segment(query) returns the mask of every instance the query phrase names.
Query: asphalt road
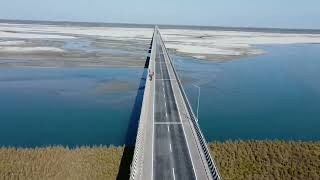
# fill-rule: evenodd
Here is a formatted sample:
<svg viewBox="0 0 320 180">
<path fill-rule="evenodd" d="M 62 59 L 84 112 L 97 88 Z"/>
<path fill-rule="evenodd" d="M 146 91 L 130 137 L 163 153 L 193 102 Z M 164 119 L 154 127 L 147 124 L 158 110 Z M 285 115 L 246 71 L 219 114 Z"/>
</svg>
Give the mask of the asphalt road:
<svg viewBox="0 0 320 180">
<path fill-rule="evenodd" d="M 153 80 L 155 83 L 154 130 L 153 151 L 153 178 L 156 180 L 187 180 L 196 179 L 192 163 L 183 129 L 177 106 L 171 85 L 168 71 L 159 38 L 158 37 L 159 42 L 156 43 L 157 47 L 155 63 L 155 73 Z"/>
</svg>

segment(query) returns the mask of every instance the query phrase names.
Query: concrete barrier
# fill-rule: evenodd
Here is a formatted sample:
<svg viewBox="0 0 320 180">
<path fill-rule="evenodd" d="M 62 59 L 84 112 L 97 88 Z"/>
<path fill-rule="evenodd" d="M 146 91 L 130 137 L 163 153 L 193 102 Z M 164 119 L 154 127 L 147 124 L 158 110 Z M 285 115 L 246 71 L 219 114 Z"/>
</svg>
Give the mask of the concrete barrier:
<svg viewBox="0 0 320 180">
<path fill-rule="evenodd" d="M 130 171 L 130 179 L 132 180 L 143 179 L 147 179 L 152 176 L 152 173 L 149 174 L 148 171 L 144 171 L 143 167 L 145 163 L 149 162 L 150 165 L 152 158 L 148 157 L 145 157 L 145 154 L 150 154 L 150 151 L 152 151 L 152 145 L 150 145 L 150 134 L 148 137 L 148 131 L 152 130 L 153 108 L 153 93 L 154 85 L 153 81 L 149 81 L 149 75 L 150 71 L 148 70 L 147 78 L 145 86 L 140 118 L 139 119 L 138 131 L 136 141 L 134 153 Z M 151 48 L 151 52 L 149 60 L 148 69 L 152 69 L 154 72 L 154 63 L 156 52 L 155 46 L 157 35 L 157 31 L 154 31 Z M 152 138 L 151 141 L 152 144 Z"/>
</svg>

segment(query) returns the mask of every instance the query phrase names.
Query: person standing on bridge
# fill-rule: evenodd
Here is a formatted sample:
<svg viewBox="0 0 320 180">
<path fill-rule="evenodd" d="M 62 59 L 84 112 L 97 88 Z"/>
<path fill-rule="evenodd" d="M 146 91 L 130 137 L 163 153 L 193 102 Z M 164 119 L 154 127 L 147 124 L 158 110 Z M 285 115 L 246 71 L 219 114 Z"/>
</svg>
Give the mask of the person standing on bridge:
<svg viewBox="0 0 320 180">
<path fill-rule="evenodd" d="M 152 72 L 149 68 L 149 80 L 152 81 L 152 78 L 154 74 L 154 72 Z"/>
</svg>

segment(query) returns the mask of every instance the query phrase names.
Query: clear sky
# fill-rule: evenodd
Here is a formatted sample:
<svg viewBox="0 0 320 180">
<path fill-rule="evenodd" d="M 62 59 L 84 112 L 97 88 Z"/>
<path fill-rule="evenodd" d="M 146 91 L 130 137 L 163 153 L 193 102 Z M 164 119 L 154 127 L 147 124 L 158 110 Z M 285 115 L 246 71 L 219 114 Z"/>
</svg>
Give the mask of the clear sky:
<svg viewBox="0 0 320 180">
<path fill-rule="evenodd" d="M 41 20 L 68 21 L 105 22 L 132 23 L 159 24 L 197 25 L 218 26 L 257 27 L 272 27 L 295 28 L 307 28 L 320 29 L 320 0 L 159 0 L 155 1 L 149 0 L 0 0 L 0 19 L 18 19 Z"/>
</svg>

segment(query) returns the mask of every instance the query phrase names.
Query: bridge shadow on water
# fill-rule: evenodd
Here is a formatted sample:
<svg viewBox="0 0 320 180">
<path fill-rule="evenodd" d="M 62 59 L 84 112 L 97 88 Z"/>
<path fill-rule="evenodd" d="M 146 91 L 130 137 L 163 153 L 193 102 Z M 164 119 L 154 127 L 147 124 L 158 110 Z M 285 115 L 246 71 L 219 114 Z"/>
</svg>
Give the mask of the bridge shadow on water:
<svg viewBox="0 0 320 180">
<path fill-rule="evenodd" d="M 143 99 L 146 80 L 147 80 L 148 68 L 150 57 L 148 56 L 146 60 L 146 61 L 142 76 L 141 75 L 139 87 L 137 92 L 134 105 L 131 114 L 126 136 L 126 142 L 119 169 L 117 176 L 117 180 L 122 180 L 129 179 L 130 177 L 130 166 L 133 158 L 134 152 L 134 147 L 136 139 L 139 122 L 141 111 Z"/>
</svg>

